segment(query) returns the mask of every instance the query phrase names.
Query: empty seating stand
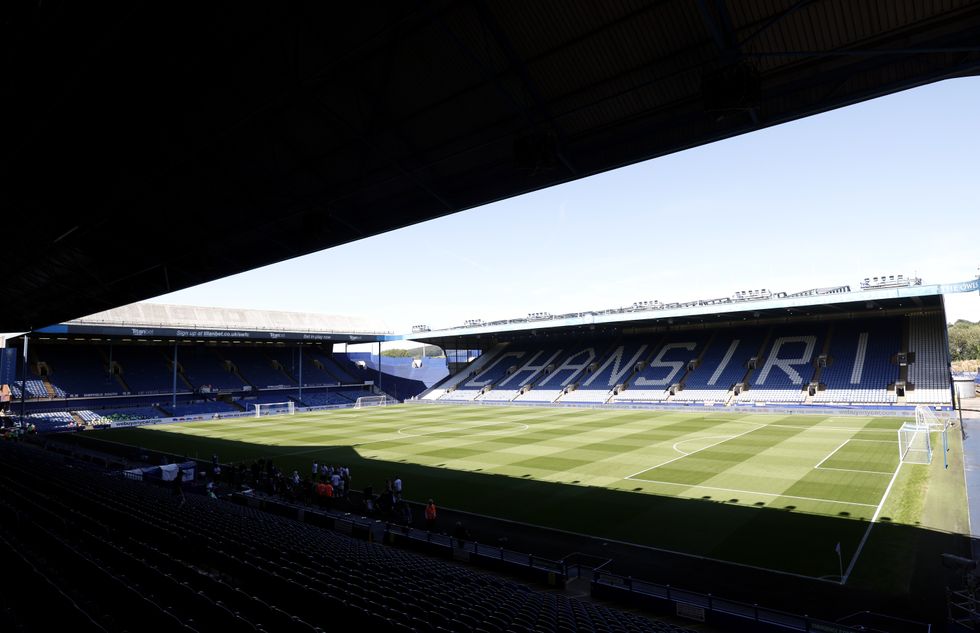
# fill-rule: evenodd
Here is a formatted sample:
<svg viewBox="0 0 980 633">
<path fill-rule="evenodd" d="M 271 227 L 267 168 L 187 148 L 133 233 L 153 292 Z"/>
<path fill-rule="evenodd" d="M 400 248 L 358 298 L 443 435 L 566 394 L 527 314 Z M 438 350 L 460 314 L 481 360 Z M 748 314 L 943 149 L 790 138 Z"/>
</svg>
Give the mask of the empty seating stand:
<svg viewBox="0 0 980 633">
<path fill-rule="evenodd" d="M 67 603 L 79 606 L 56 614 L 71 630 L 245 633 L 262 632 L 314 633 L 319 630 L 464 631 L 507 632 L 622 631 L 680 633 L 684 629 L 629 613 L 555 594 L 538 592 L 518 583 L 447 562 L 348 537 L 256 510 L 191 494 L 182 505 L 165 489 L 75 468 L 70 470 L 34 449 L 5 444 L 0 449 L 0 555 L 10 559 L 12 550 L 25 553 L 21 566 L 40 565 L 39 574 L 61 579 L 67 589 Z M 60 604 L 61 596 L 52 588 L 40 596 L 38 604 Z M 32 611 L 13 611 L 17 618 L 34 618 L 35 605 L 23 605 Z M 31 554 L 44 551 L 44 560 Z"/>
<path fill-rule="evenodd" d="M 669 388 L 683 378 L 687 370 L 688 363 L 699 355 L 704 343 L 704 336 L 699 331 L 676 335 L 659 347 L 642 370 L 631 379 L 627 388 L 612 399 L 616 402 L 664 402 L 671 396 Z"/>
<path fill-rule="evenodd" d="M 632 340 L 615 346 L 596 363 L 594 370 L 581 373 L 577 378 L 576 388 L 562 396 L 560 403 L 605 403 L 612 395 L 614 389 L 629 377 L 637 363 L 648 355 L 650 351 L 648 342 Z"/>
<path fill-rule="evenodd" d="M 828 406 L 908 406 L 919 404 L 949 405 L 950 399 L 949 372 L 942 315 L 930 314 L 818 321 L 709 330 L 673 331 L 623 337 L 619 340 L 580 338 L 550 344 L 549 350 L 566 349 L 549 364 L 549 370 L 512 377 L 510 372 L 534 363 L 535 354 L 544 353 L 536 343 L 509 343 L 505 349 L 494 348 L 492 360 L 463 371 L 467 376 L 446 381 L 455 389 L 429 394 L 426 398 L 446 402 L 520 403 L 643 406 L 738 405 L 755 406 L 771 404 L 793 407 Z M 904 319 L 909 322 L 909 350 L 915 357 L 908 370 L 906 400 L 900 403 L 895 387 L 901 372 L 894 356 L 903 349 L 901 334 Z M 824 365 L 819 360 L 825 353 L 830 361 Z M 689 371 L 688 361 L 698 361 Z"/>
<path fill-rule="evenodd" d="M 896 391 L 887 389 L 899 378 L 899 366 L 890 360 L 900 349 L 900 331 L 896 322 L 888 320 L 875 323 L 844 324 L 835 328 L 828 353 L 830 364 L 822 369 L 820 381 L 825 388 L 815 393 L 813 403 L 842 404 L 891 404 L 897 402 Z"/>
<path fill-rule="evenodd" d="M 906 392 L 906 401 L 915 404 L 951 404 L 951 396 L 948 353 L 945 338 L 945 324 L 941 315 L 935 314 L 924 314 L 909 316 L 909 352 L 914 353 L 914 362 L 909 365 L 908 380 L 915 387 Z"/>
<path fill-rule="evenodd" d="M 736 397 L 737 403 L 762 404 L 771 403 L 802 404 L 807 396 L 807 388 L 815 372 L 815 362 L 822 349 L 826 326 L 818 323 L 776 329 L 771 335 L 765 349 L 749 379 L 751 386 Z"/>
</svg>

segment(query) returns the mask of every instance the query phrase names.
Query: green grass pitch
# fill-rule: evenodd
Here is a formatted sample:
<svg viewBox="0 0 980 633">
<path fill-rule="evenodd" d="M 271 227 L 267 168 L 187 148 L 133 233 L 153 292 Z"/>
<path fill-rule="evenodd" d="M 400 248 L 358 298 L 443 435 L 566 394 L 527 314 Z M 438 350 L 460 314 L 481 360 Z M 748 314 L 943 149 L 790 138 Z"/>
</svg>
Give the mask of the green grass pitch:
<svg viewBox="0 0 980 633">
<path fill-rule="evenodd" d="M 835 545 L 841 543 L 843 564 L 860 581 L 874 575 L 858 553 L 875 547 L 870 521 L 904 524 L 952 533 L 966 531 L 963 479 L 943 470 L 941 449 L 931 466 L 899 464 L 896 431 L 904 420 L 889 418 L 759 414 L 715 411 L 662 411 L 480 406 L 406 405 L 110 430 L 94 434 L 105 439 L 204 458 L 216 451 L 224 462 L 271 456 L 282 470 L 308 473 L 313 459 L 351 466 L 353 487 L 375 486 L 398 474 L 404 479 L 407 498 L 421 501 L 433 496 L 439 505 L 544 526 L 815 577 L 838 578 L 840 573 Z M 887 552 L 879 552 L 876 564 L 888 566 Z"/>
</svg>

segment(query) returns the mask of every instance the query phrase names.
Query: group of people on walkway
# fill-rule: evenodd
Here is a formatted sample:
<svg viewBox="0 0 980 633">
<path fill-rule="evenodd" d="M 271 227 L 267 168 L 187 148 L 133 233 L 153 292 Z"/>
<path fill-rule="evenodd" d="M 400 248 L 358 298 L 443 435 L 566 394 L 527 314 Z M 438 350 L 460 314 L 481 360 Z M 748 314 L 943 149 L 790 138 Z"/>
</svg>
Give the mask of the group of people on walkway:
<svg viewBox="0 0 980 633">
<path fill-rule="evenodd" d="M 223 482 L 240 489 L 253 488 L 267 494 L 320 507 L 362 512 L 366 515 L 408 527 L 417 527 L 412 505 L 405 497 L 405 483 L 397 472 L 391 479 L 386 479 L 383 490 L 377 494 L 371 484 L 360 491 L 352 489 L 350 467 L 313 460 L 309 470 L 309 476 L 303 477 L 297 469 L 287 475 L 276 466 L 271 459 L 260 459 L 249 462 L 243 461 L 222 471 L 215 454 L 212 458 L 212 471 L 207 488 L 209 496 L 214 495 L 214 485 Z M 438 510 L 433 499 L 429 497 L 422 511 L 425 530 L 436 532 L 440 524 Z"/>
<path fill-rule="evenodd" d="M 350 469 L 346 466 L 331 466 L 324 462 L 312 461 L 311 479 L 314 493 L 319 505 L 326 505 L 327 499 L 340 498 L 346 499 L 351 489 L 351 480 Z M 298 471 L 293 471 L 293 479 L 295 484 L 300 485 Z"/>
</svg>

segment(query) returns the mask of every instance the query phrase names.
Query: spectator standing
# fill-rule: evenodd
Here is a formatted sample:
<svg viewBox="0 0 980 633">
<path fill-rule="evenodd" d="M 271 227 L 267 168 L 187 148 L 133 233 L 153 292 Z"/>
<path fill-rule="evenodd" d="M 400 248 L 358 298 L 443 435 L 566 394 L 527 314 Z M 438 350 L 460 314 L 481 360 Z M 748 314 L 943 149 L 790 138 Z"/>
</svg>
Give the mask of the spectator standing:
<svg viewBox="0 0 980 633">
<path fill-rule="evenodd" d="M 172 496 L 179 499 L 178 506 L 183 506 L 186 500 L 183 491 L 183 470 L 178 469 L 172 485 L 172 489 L 173 491 Z"/>
<path fill-rule="evenodd" d="M 469 533 L 461 521 L 457 521 L 455 525 L 453 536 L 457 542 L 456 545 L 460 548 L 465 548 L 467 540 L 469 537 Z"/>
<path fill-rule="evenodd" d="M 398 475 L 396 475 L 394 480 L 392 483 L 392 488 L 393 494 L 396 500 L 401 498 L 402 493 L 403 489 L 403 485 L 402 481 Z"/>
<path fill-rule="evenodd" d="M 437 510 L 433 500 L 430 498 L 425 508 L 425 516 L 426 530 L 430 532 L 434 532 L 437 518 Z"/>
<path fill-rule="evenodd" d="M 411 527 L 413 520 L 413 518 L 410 505 L 404 501 L 399 501 L 396 508 L 396 515 L 402 524 L 407 527 Z"/>
<path fill-rule="evenodd" d="M 350 482 L 351 481 L 350 476 L 349 468 L 345 466 L 342 469 L 341 476 L 343 480 L 344 484 L 344 489 L 349 491 L 351 489 Z"/>
</svg>

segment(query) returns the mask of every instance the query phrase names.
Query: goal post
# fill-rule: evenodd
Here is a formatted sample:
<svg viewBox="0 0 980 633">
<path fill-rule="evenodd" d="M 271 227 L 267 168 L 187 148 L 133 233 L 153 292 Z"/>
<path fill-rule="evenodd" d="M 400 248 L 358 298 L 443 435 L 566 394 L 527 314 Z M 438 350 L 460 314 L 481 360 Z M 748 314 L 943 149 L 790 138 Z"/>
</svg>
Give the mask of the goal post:
<svg viewBox="0 0 980 633">
<path fill-rule="evenodd" d="M 933 407 L 922 405 L 918 405 L 915 410 L 915 421 L 917 425 L 924 426 L 932 430 L 943 430 L 947 428 L 951 419 L 950 412 L 944 411 L 936 411 Z"/>
<path fill-rule="evenodd" d="M 274 415 L 291 415 L 295 413 L 295 401 L 287 401 L 289 402 L 269 403 L 260 403 L 254 404 L 254 417 L 260 417 Z"/>
<path fill-rule="evenodd" d="M 385 406 L 389 404 L 389 400 L 387 396 L 383 395 L 378 396 L 366 396 L 358 397 L 354 404 L 354 408 L 360 408 L 374 406 Z"/>
<path fill-rule="evenodd" d="M 905 422 L 898 431 L 899 455 L 901 463 L 930 464 L 932 459 L 931 432 L 928 424 Z"/>
</svg>

